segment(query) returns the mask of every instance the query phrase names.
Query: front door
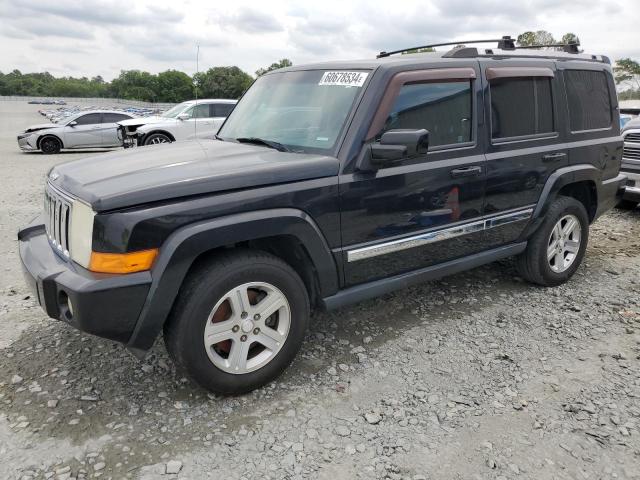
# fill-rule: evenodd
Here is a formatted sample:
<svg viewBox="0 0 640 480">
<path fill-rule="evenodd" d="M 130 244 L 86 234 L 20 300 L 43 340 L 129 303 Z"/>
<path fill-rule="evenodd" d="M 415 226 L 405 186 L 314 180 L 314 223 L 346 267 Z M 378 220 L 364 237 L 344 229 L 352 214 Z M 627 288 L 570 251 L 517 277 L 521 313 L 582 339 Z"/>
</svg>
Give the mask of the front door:
<svg viewBox="0 0 640 480">
<path fill-rule="evenodd" d="M 185 123 L 187 126 L 187 138 L 203 138 L 212 137 L 217 131 L 214 127 L 214 121 L 211 110 L 213 105 L 205 103 L 194 105 L 189 112 L 191 116 Z"/>
<path fill-rule="evenodd" d="M 356 172 L 342 175 L 340 179 L 342 235 L 345 283 L 352 285 L 432 265 L 484 250 L 484 234 L 483 205 L 485 174 L 485 156 L 477 141 L 482 115 L 478 113 L 480 91 L 478 66 L 471 68 L 438 69 L 397 73 L 391 80 L 367 137 L 375 143 L 385 131 L 396 129 L 426 129 L 430 132 L 428 153 L 373 172 Z"/>
<path fill-rule="evenodd" d="M 91 113 L 82 115 L 71 122 L 75 125 L 67 125 L 64 129 L 64 138 L 63 140 L 65 148 L 71 148 L 94 147 L 101 146 L 102 142 L 101 121 L 101 113 Z"/>
</svg>

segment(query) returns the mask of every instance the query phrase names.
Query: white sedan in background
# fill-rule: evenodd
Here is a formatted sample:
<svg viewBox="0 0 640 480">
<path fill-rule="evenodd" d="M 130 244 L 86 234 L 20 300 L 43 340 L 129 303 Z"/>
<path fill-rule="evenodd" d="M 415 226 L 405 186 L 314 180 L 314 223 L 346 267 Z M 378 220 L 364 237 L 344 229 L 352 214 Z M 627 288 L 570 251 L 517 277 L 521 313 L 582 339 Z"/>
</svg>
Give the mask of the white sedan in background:
<svg viewBox="0 0 640 480">
<path fill-rule="evenodd" d="M 28 128 L 17 137 L 19 147 L 24 151 L 35 151 L 39 150 L 46 154 L 58 153 L 62 149 L 71 149 L 105 147 L 116 147 L 121 145 L 117 132 L 117 122 L 134 118 L 129 113 L 107 110 L 92 110 L 80 112 L 65 119 L 58 123 L 54 123 L 35 125 Z"/>
<path fill-rule="evenodd" d="M 202 138 L 213 137 L 217 132 L 224 121 L 234 108 L 238 100 L 218 99 L 200 99 L 180 103 L 159 116 L 144 117 L 119 122 L 119 133 L 124 147 L 166 143 L 194 138 Z"/>
</svg>

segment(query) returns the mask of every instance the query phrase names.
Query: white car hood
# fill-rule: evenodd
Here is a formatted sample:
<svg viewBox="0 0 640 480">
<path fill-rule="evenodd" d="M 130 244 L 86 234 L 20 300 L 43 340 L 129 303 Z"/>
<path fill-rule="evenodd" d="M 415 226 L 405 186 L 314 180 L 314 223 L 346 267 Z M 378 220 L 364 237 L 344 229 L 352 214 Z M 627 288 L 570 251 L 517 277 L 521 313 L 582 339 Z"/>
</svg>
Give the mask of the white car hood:
<svg viewBox="0 0 640 480">
<path fill-rule="evenodd" d="M 174 119 L 169 119 L 165 117 L 157 116 L 150 116 L 148 117 L 134 118 L 117 122 L 118 125 L 127 126 L 138 126 L 142 125 L 159 123 L 168 121 Z"/>
</svg>

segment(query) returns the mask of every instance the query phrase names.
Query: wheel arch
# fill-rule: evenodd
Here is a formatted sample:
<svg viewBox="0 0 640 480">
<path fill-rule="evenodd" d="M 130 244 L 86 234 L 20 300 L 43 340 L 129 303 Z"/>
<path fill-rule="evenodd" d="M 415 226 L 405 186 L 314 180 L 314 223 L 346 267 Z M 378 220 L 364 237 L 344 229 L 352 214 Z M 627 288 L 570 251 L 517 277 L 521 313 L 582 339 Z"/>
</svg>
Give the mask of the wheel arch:
<svg viewBox="0 0 640 480">
<path fill-rule="evenodd" d="M 171 142 L 175 142 L 175 136 L 168 131 L 167 130 L 159 129 L 155 129 L 145 134 L 145 140 L 151 136 L 152 135 L 157 134 L 161 134 L 165 135 L 170 138 Z"/>
<path fill-rule="evenodd" d="M 135 354 L 142 355 L 151 347 L 162 328 L 179 293 L 181 287 L 190 270 L 204 261 L 208 261 L 222 250 L 240 247 L 257 249 L 267 251 L 283 259 L 300 275 L 312 300 L 337 293 L 339 284 L 337 267 L 326 240 L 312 218 L 301 210 L 285 208 L 261 211 L 227 216 L 186 226 L 173 233 L 164 243 L 152 270 L 152 282 L 147 299 L 127 346 Z"/>
</svg>

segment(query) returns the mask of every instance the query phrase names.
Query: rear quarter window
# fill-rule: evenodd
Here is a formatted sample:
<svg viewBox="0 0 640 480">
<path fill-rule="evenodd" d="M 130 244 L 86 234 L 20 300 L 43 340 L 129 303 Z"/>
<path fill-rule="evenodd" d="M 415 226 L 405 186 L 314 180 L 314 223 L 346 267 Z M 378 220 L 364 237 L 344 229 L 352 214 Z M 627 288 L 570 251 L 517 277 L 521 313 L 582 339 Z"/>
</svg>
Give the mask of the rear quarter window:
<svg viewBox="0 0 640 480">
<path fill-rule="evenodd" d="M 609 128 L 612 124 L 612 116 L 610 95 L 606 73 L 602 71 L 582 70 L 564 70 L 564 76 L 568 102 L 570 122 L 570 128 L 572 132 Z"/>
</svg>

